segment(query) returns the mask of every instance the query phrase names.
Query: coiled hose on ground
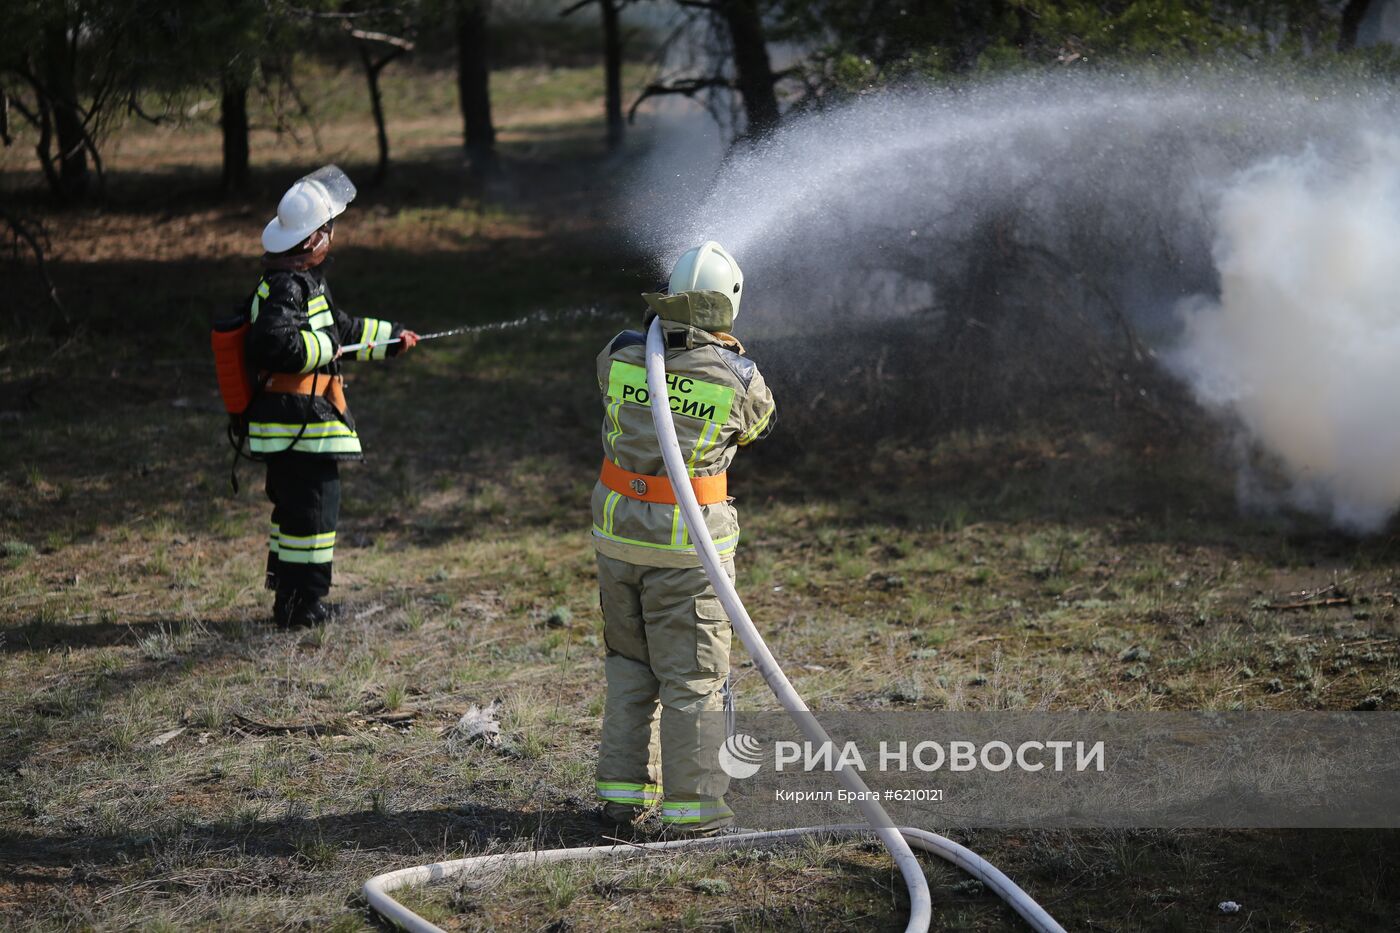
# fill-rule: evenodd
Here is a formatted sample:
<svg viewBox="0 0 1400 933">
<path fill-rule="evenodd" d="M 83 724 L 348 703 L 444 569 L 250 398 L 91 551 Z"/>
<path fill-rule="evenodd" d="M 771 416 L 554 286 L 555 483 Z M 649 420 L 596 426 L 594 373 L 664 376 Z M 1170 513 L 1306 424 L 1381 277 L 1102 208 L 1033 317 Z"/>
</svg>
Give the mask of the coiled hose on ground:
<svg viewBox="0 0 1400 933">
<path fill-rule="evenodd" d="M 820 826 L 638 844 L 597 846 L 485 855 L 407 868 L 375 876 L 366 882 L 362 890 L 371 907 L 387 919 L 414 933 L 441 933 L 441 929 L 395 901 L 389 892 L 401 888 L 475 874 L 491 867 L 531 866 L 558 862 L 643 856 L 658 851 L 741 847 L 808 836 L 825 837 L 875 834 L 891 853 L 910 893 L 910 916 L 905 933 L 924 933 L 930 925 L 932 908 L 928 884 L 911 846 L 941 857 L 981 881 L 1040 933 L 1065 933 L 1059 923 L 995 866 L 960 844 L 932 832 L 910 827 L 895 827 L 856 771 L 838 768 L 835 776 L 852 795 L 867 823 Z M 646 345 L 646 370 L 653 421 L 668 475 L 705 571 L 756 667 L 809 742 L 819 746 L 831 739 L 778 665 L 752 621 L 722 565 L 697 502 L 677 440 L 670 410 L 665 369 L 665 341 L 659 317 L 651 322 Z"/>
</svg>

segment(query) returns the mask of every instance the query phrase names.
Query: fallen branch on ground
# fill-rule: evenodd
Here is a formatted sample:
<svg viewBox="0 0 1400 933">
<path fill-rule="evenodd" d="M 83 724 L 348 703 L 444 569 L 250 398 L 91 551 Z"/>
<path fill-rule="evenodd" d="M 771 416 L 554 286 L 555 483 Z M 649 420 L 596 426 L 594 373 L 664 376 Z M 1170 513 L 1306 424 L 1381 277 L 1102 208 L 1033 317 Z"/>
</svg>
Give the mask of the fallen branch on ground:
<svg viewBox="0 0 1400 933">
<path fill-rule="evenodd" d="M 343 722 L 327 724 L 315 723 L 300 723 L 280 724 L 264 723 L 235 712 L 233 716 L 241 730 L 255 734 L 271 735 L 304 734 L 313 736 L 345 734 L 348 730 Z"/>
<path fill-rule="evenodd" d="M 1334 606 L 1353 605 L 1353 600 L 1348 595 L 1338 597 L 1330 597 L 1321 599 L 1307 600 L 1283 604 L 1269 604 L 1263 608 L 1272 611 L 1284 611 L 1322 608 Z"/>
</svg>

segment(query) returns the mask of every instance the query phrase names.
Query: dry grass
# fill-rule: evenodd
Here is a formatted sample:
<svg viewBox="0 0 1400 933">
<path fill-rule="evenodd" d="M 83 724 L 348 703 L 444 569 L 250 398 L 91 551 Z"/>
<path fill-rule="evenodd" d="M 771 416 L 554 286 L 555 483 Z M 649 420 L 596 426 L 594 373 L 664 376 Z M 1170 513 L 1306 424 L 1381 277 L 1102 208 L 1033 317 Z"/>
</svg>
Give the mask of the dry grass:
<svg viewBox="0 0 1400 933">
<path fill-rule="evenodd" d="M 424 326 L 602 304 L 600 316 L 426 349 L 407 361 L 358 373 L 350 390 L 371 460 L 348 469 L 336 588 L 351 614 L 343 624 L 289 634 L 268 628 L 261 575 L 266 506 L 247 467 L 241 497 L 224 496 L 227 460 L 204 352 L 203 307 L 248 289 L 249 251 L 264 205 L 148 208 L 139 201 L 52 217 L 63 287 L 89 324 L 62 348 L 28 336 L 0 347 L 0 381 L 40 380 L 35 404 L 4 424 L 0 476 L 0 926 L 16 929 L 365 928 L 371 921 L 354 892 L 374 871 L 469 853 L 598 842 L 589 794 L 601 692 L 599 624 L 585 511 L 597 446 L 591 359 L 599 344 L 634 316 L 635 293 L 650 284 L 596 226 L 607 193 L 578 194 L 580 178 L 598 176 L 593 117 L 568 125 L 577 158 L 562 168 L 517 148 L 508 192 L 458 191 L 453 158 L 430 151 L 456 129 L 430 101 L 404 119 L 425 121 L 422 151 L 347 224 L 336 282 L 342 301 Z M 1303 525 L 1240 518 L 1200 435 L 1143 444 L 1142 425 L 1112 410 L 1102 417 L 947 436 L 877 451 L 806 453 L 780 441 L 744 457 L 735 480 L 747 529 L 739 585 L 776 653 L 816 707 L 832 709 L 1335 709 L 1400 707 L 1394 539 L 1348 540 Z M 978 833 L 966 840 L 1023 882 L 1072 928 L 1372 930 L 1397 916 L 1394 833 Z M 715 929 L 900 928 L 905 896 L 884 857 L 864 845 L 848 845 L 516 872 L 485 886 L 414 893 L 425 914 L 454 929 Z M 938 930 L 1016 930 L 1015 917 L 952 870 L 931 865 Z M 504 700 L 502 746 L 451 748 L 441 732 L 470 704 Z M 209 148 L 194 129 L 189 151 L 141 137 L 122 144 L 118 173 L 168 151 L 171 167 Z M 1333 584 L 1351 603 L 1313 610 L 1272 608 Z M 587 100 L 554 115 L 519 104 L 519 129 L 580 118 Z M 743 706 L 772 705 L 749 668 L 740 669 Z M 1245 902 L 1244 917 L 1215 917 L 1215 901 Z M 329 123 L 324 139 L 354 138 L 349 124 Z M 315 725 L 315 732 L 270 732 L 259 725 Z"/>
</svg>

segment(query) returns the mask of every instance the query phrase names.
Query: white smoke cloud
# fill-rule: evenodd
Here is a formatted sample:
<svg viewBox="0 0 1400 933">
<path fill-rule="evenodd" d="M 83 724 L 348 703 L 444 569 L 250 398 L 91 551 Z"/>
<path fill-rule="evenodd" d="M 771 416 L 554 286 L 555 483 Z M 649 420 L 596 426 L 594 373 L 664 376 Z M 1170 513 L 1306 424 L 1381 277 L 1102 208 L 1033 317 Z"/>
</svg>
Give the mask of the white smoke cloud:
<svg viewBox="0 0 1400 933">
<path fill-rule="evenodd" d="M 1329 513 L 1338 523 L 1365 532 L 1381 526 L 1400 502 L 1400 220 L 1400 137 L 1362 137 L 1348 159 L 1323 158 L 1314 153 L 1271 160 L 1245 173 L 1220 199 L 1215 255 L 1220 281 L 1219 299 L 1194 299 L 1182 308 L 1186 331 L 1170 363 L 1189 380 L 1203 404 L 1235 415 L 1253 439 L 1278 458 L 1294 484 L 1293 501 L 1302 508 Z"/>
</svg>

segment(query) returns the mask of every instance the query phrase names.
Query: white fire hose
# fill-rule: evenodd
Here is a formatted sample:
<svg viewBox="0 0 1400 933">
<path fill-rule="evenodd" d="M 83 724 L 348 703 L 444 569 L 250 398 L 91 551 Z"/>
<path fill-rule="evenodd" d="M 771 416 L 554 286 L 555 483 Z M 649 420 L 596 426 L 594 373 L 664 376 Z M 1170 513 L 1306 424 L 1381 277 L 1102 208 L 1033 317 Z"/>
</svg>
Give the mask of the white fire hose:
<svg viewBox="0 0 1400 933">
<path fill-rule="evenodd" d="M 486 855 L 412 867 L 379 875 L 366 882 L 362 890 L 371 907 L 389 920 L 414 933 L 442 933 L 441 929 L 398 903 L 389 892 L 400 888 L 476 874 L 490 867 L 534 866 L 559 862 L 643 856 L 658 851 L 744 847 L 806 836 L 828 837 L 875 834 L 892 854 L 908 888 L 911 904 L 906 933 L 926 933 L 933 911 L 927 881 L 911 846 L 933 854 L 961 868 L 990 888 L 1039 933 L 1064 933 L 1064 929 L 1045 910 L 997 868 L 967 848 L 943 836 L 917 828 L 895 827 L 856 771 L 838 767 L 835 777 L 851 792 L 867 824 L 842 824 L 637 844 L 596 846 Z M 665 342 L 659 317 L 650 324 L 646 347 L 646 369 L 651 410 L 666 469 L 691 536 L 708 577 L 756 667 L 809 742 L 819 746 L 831 740 L 778 665 L 752 621 L 722 565 L 697 502 L 677 440 L 670 410 L 665 370 Z"/>
</svg>

